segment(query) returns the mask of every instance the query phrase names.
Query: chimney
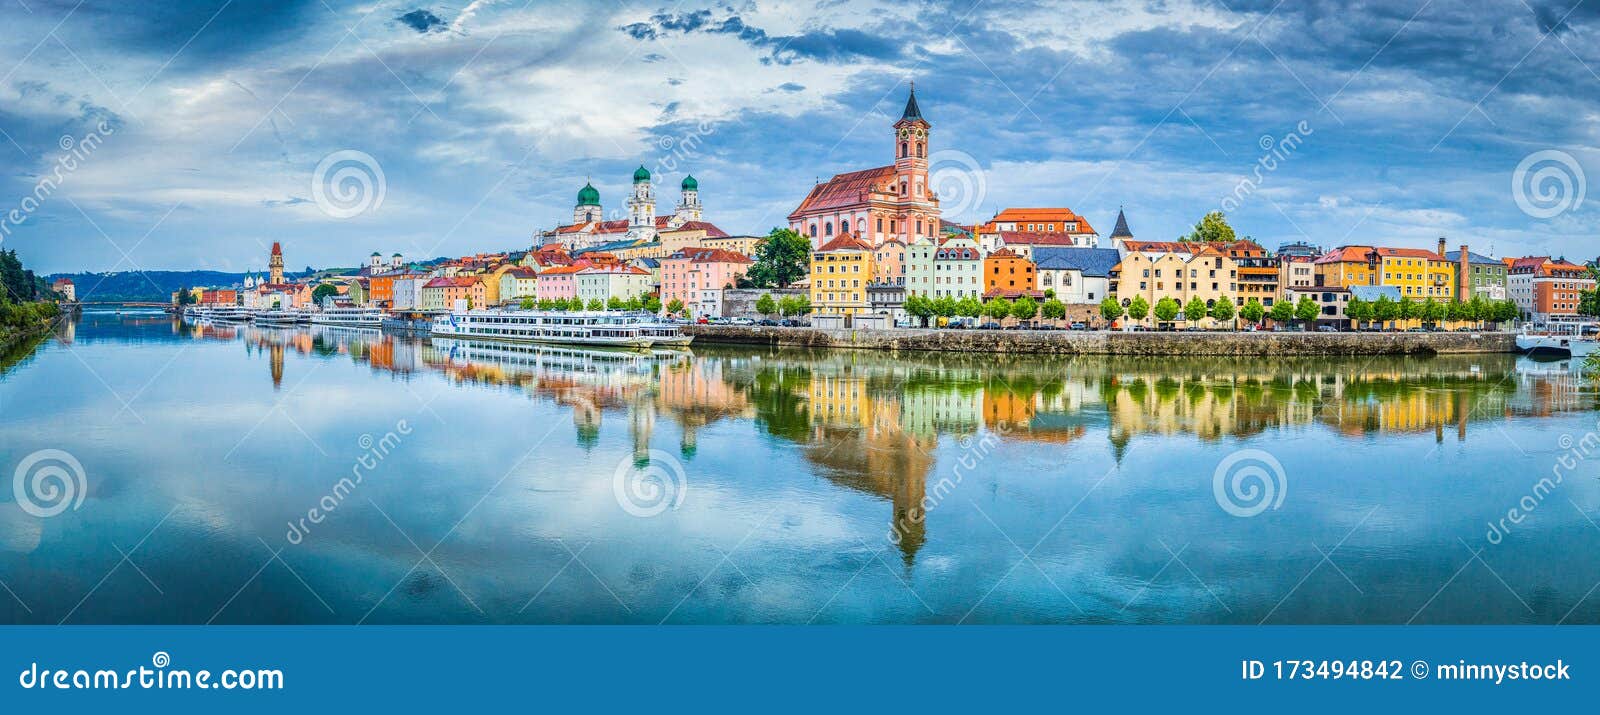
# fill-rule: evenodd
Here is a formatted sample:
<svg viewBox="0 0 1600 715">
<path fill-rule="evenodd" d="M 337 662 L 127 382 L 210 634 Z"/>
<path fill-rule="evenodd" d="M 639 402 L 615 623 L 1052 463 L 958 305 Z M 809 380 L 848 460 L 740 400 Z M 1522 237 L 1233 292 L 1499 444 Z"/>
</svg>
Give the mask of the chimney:
<svg viewBox="0 0 1600 715">
<path fill-rule="evenodd" d="M 1445 258 L 1446 250 L 1446 238 L 1442 236 L 1438 240 L 1438 244 L 1437 252 L 1442 260 Z"/>
<path fill-rule="evenodd" d="M 1457 263 L 1457 300 L 1463 302 L 1470 298 L 1470 264 L 1468 246 L 1462 243 Z"/>
</svg>

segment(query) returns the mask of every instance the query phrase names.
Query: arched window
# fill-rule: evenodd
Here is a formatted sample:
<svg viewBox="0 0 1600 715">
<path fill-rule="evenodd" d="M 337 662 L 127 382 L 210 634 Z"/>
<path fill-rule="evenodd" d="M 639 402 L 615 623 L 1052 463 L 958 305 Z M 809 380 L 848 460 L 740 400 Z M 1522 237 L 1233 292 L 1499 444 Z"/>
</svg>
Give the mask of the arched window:
<svg viewBox="0 0 1600 715">
<path fill-rule="evenodd" d="M 903 197 L 908 194 L 908 185 L 906 181 L 902 181 L 900 187 L 900 193 Z"/>
<path fill-rule="evenodd" d="M 811 237 L 813 238 L 817 237 L 817 226 L 814 222 L 813 224 L 811 224 L 809 232 Z"/>
<path fill-rule="evenodd" d="M 864 234 L 866 231 L 866 223 L 864 218 L 857 218 L 857 234 Z"/>
<path fill-rule="evenodd" d="M 908 145 L 905 141 L 900 144 L 900 157 L 904 158 L 909 155 L 908 149 Z"/>
<path fill-rule="evenodd" d="M 926 145 L 923 143 L 918 143 L 918 158 L 926 158 Z"/>
<path fill-rule="evenodd" d="M 833 224 L 830 222 L 825 222 L 824 227 L 824 232 L 826 236 L 833 236 Z"/>
</svg>

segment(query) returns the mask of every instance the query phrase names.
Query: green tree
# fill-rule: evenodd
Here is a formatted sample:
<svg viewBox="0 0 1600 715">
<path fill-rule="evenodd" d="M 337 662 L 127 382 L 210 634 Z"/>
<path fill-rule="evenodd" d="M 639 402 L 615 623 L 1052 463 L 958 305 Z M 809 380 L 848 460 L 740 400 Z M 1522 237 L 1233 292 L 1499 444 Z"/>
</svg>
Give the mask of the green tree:
<svg viewBox="0 0 1600 715">
<path fill-rule="evenodd" d="M 312 302 L 320 305 L 325 298 L 339 294 L 335 285 L 325 283 L 319 285 L 313 289 L 312 296 Z"/>
<path fill-rule="evenodd" d="M 1373 313 L 1373 307 L 1371 303 L 1360 299 L 1352 297 L 1346 305 L 1345 310 L 1346 317 L 1352 322 L 1352 326 L 1358 329 L 1371 320 Z"/>
<path fill-rule="evenodd" d="M 1031 321 L 1039 314 L 1039 307 L 1037 301 L 1029 295 L 1022 295 L 1015 301 L 1011 305 L 1010 315 L 1020 321 Z"/>
<path fill-rule="evenodd" d="M 1129 317 L 1136 321 L 1143 321 L 1150 313 L 1151 307 L 1147 300 L 1142 296 L 1135 296 L 1126 307 L 1126 312 Z"/>
<path fill-rule="evenodd" d="M 1520 310 L 1514 301 L 1510 300 L 1504 300 L 1495 302 L 1495 322 L 1503 324 L 1514 320 L 1520 315 Z"/>
<path fill-rule="evenodd" d="M 1224 298 L 1216 301 L 1211 308 L 1209 316 L 1220 323 L 1227 324 L 1235 318 L 1235 311 L 1234 304 L 1230 301 Z"/>
<path fill-rule="evenodd" d="M 1261 322 L 1265 315 L 1266 311 L 1262 304 L 1255 298 L 1251 298 L 1239 310 L 1240 317 L 1248 323 L 1257 325 Z"/>
<path fill-rule="evenodd" d="M 752 288 L 784 288 L 809 274 L 811 243 L 809 239 L 788 228 L 775 228 L 757 244 L 753 263 L 745 275 Z"/>
<path fill-rule="evenodd" d="M 1401 320 L 1411 320 L 1418 316 L 1417 303 L 1409 297 L 1402 297 L 1398 304 L 1398 315 Z"/>
<path fill-rule="evenodd" d="M 619 296 L 611 296 L 603 303 L 606 310 L 621 310 L 625 308 L 625 302 Z"/>
<path fill-rule="evenodd" d="M 1294 307 L 1295 318 L 1297 318 L 1308 327 L 1311 323 L 1317 319 L 1321 312 L 1321 308 L 1319 304 L 1308 296 L 1302 296 Z"/>
<path fill-rule="evenodd" d="M 1109 324 L 1114 322 L 1122 317 L 1124 310 L 1122 305 L 1112 296 L 1108 296 L 1101 301 L 1099 308 L 1099 312 L 1102 318 Z"/>
<path fill-rule="evenodd" d="M 793 301 L 794 315 L 800 316 L 804 316 L 809 314 L 813 311 L 813 307 L 809 299 L 808 295 L 805 294 L 795 295 Z"/>
<path fill-rule="evenodd" d="M 933 305 L 935 313 L 939 316 L 948 319 L 956 316 L 958 307 L 956 299 L 951 296 L 947 295 L 938 298 L 934 300 Z"/>
<path fill-rule="evenodd" d="M 1224 243 L 1236 241 L 1236 234 L 1221 211 L 1213 211 L 1206 214 L 1195 226 L 1192 232 L 1179 239 L 1183 241 L 1215 243 Z"/>
<path fill-rule="evenodd" d="M 1177 300 L 1170 297 L 1162 297 L 1156 304 L 1153 309 L 1155 317 L 1159 322 L 1168 323 L 1173 322 L 1181 309 L 1181 307 Z"/>
<path fill-rule="evenodd" d="M 597 297 L 590 300 L 587 305 L 587 310 L 592 311 L 602 311 L 606 309 L 606 301 L 603 300 Z"/>
<path fill-rule="evenodd" d="M 1380 323 L 1379 327 L 1394 320 L 1398 317 L 1400 308 L 1397 302 L 1391 299 L 1386 295 L 1380 295 L 1377 300 L 1373 303 L 1373 317 Z"/>
<path fill-rule="evenodd" d="M 1434 300 L 1430 298 L 1423 303 L 1421 313 L 1424 320 L 1428 322 L 1436 325 L 1444 320 L 1446 313 L 1445 303 Z"/>
<path fill-rule="evenodd" d="M 521 299 L 519 306 L 521 310 L 533 310 L 536 306 L 536 301 L 530 297 L 525 297 Z"/>
<path fill-rule="evenodd" d="M 1066 307 L 1064 303 L 1052 297 L 1044 301 L 1041 307 L 1041 317 L 1051 320 L 1060 320 L 1066 318 Z"/>
<path fill-rule="evenodd" d="M 757 313 L 763 316 L 769 316 L 777 312 L 777 303 L 770 293 L 765 293 L 755 302 L 755 309 Z M 911 299 L 907 299 L 907 303 L 908 313 Z"/>
<path fill-rule="evenodd" d="M 665 305 L 666 311 L 669 315 L 681 315 L 685 308 L 684 302 L 677 298 L 673 298 Z"/>
<path fill-rule="evenodd" d="M 1271 319 L 1278 325 L 1287 325 L 1294 317 L 1295 310 L 1293 304 L 1287 300 L 1281 300 L 1274 303 L 1268 314 Z"/>
<path fill-rule="evenodd" d="M 906 298 L 903 307 L 910 316 L 919 320 L 922 327 L 927 327 L 934 314 L 933 307 L 930 300 L 920 295 L 911 295 Z"/>
<path fill-rule="evenodd" d="M 984 307 L 984 315 L 994 320 L 1002 320 L 1010 314 L 1012 305 L 1010 301 L 1002 297 L 996 297 L 989 300 Z"/>
<path fill-rule="evenodd" d="M 976 296 L 968 295 L 963 297 L 955 302 L 955 315 L 970 318 L 977 318 L 983 314 L 983 304 Z"/>
<path fill-rule="evenodd" d="M 1191 299 L 1184 307 L 1185 320 L 1193 325 L 1197 324 L 1202 320 L 1207 317 L 1208 311 L 1208 307 L 1203 299 L 1197 296 Z"/>
<path fill-rule="evenodd" d="M 655 295 L 647 295 L 641 303 L 641 309 L 653 313 L 660 313 L 662 310 L 662 305 L 659 297 Z"/>
</svg>

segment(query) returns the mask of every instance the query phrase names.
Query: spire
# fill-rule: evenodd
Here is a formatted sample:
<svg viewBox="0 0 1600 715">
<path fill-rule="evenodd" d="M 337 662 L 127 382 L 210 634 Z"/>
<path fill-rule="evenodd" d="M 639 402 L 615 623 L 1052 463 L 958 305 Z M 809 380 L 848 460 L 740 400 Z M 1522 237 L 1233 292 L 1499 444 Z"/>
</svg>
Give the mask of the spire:
<svg viewBox="0 0 1600 715">
<path fill-rule="evenodd" d="M 1115 226 L 1110 238 L 1134 238 L 1128 226 L 1123 210 L 1120 206 Z"/>
<path fill-rule="evenodd" d="M 922 116 L 915 97 L 915 92 L 914 81 L 912 81 L 908 98 L 901 120 L 921 120 L 925 121 Z"/>
</svg>

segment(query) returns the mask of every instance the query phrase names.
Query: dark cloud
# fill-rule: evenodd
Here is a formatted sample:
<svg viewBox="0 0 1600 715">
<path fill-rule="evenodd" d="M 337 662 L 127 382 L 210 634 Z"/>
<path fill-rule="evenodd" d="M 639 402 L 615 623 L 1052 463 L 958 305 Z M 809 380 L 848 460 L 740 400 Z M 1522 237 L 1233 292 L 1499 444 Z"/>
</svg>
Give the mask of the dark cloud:
<svg viewBox="0 0 1600 715">
<path fill-rule="evenodd" d="M 701 33 L 733 36 L 750 46 L 768 52 L 763 63 L 788 65 L 803 58 L 825 63 L 843 63 L 862 58 L 882 60 L 901 59 L 908 39 L 860 29 L 833 29 L 815 30 L 788 36 L 772 36 L 762 29 L 747 24 L 738 14 L 715 20 L 710 9 L 677 14 L 663 13 L 652 16 L 649 22 L 632 23 L 618 29 L 641 42 L 675 34 Z"/>
<path fill-rule="evenodd" d="M 417 9 L 401 15 L 395 19 L 419 33 L 440 32 L 447 28 L 447 23 L 429 10 L 425 9 Z"/>
<path fill-rule="evenodd" d="M 776 89 L 781 91 L 793 93 L 803 91 L 806 86 L 793 82 L 787 82 L 778 86 Z"/>
</svg>

